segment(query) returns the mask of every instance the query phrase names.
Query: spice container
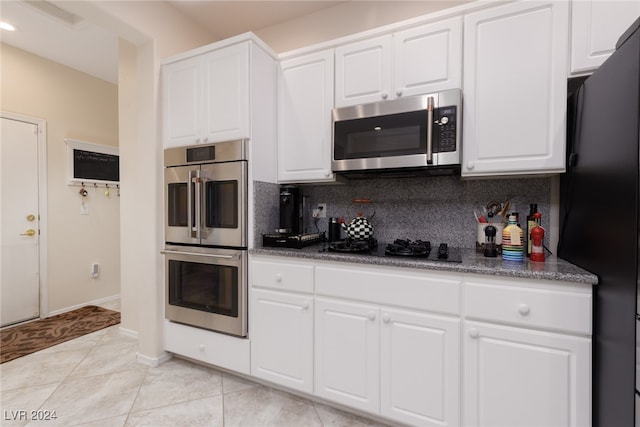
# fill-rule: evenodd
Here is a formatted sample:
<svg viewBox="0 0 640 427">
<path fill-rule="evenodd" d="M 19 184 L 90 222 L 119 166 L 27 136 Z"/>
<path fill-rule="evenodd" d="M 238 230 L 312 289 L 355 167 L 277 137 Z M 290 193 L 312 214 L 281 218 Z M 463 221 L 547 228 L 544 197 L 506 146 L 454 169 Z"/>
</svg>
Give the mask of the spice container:
<svg viewBox="0 0 640 427">
<path fill-rule="evenodd" d="M 531 229 L 531 252 L 530 257 L 531 261 L 540 262 L 544 262 L 545 260 L 543 244 L 544 236 L 544 230 L 541 226 L 536 226 Z"/>
<path fill-rule="evenodd" d="M 484 228 L 485 238 L 484 257 L 497 257 L 496 236 L 497 232 L 496 228 L 492 225 L 489 225 Z"/>
</svg>

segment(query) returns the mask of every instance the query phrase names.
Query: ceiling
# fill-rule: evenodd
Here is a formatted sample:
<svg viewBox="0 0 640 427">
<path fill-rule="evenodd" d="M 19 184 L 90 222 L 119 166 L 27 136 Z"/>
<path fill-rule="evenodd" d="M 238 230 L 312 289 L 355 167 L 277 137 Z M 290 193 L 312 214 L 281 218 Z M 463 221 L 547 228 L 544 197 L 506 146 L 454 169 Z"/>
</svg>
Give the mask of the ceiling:
<svg viewBox="0 0 640 427">
<path fill-rule="evenodd" d="M 10 32 L 3 31 L 0 36 L 2 42 L 51 60 L 113 83 L 117 83 L 118 69 L 118 36 L 103 29 L 64 9 L 64 1 L 50 1 L 0 0 L 0 20 L 9 22 L 16 27 L 16 31 Z M 254 31 L 340 4 L 345 2 L 339 1 L 179 1 L 166 2 L 211 32 L 213 40 L 222 39 L 249 31 Z"/>
</svg>

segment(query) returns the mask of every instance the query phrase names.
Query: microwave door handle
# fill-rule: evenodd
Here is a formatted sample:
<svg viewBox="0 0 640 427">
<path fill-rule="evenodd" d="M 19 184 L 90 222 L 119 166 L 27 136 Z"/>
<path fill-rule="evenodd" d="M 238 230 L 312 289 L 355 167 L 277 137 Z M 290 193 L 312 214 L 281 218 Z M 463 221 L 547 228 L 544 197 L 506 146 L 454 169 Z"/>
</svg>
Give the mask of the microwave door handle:
<svg viewBox="0 0 640 427">
<path fill-rule="evenodd" d="M 427 164 L 433 164 L 433 141 L 432 137 L 433 131 L 433 119 L 434 101 L 433 97 L 428 97 L 427 100 L 427 132 L 426 130 L 427 136 Z"/>
</svg>

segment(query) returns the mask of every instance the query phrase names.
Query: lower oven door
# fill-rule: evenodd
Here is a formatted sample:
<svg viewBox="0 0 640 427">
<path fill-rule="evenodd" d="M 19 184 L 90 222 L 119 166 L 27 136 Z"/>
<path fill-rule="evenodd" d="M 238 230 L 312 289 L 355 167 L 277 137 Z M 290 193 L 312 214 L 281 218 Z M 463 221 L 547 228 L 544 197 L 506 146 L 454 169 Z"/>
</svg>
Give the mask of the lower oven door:
<svg viewBox="0 0 640 427">
<path fill-rule="evenodd" d="M 192 247 L 168 246 L 162 252 L 165 256 L 166 297 L 165 306 L 165 316 L 168 320 L 241 337 L 247 336 L 247 251 L 227 249 Z"/>
</svg>

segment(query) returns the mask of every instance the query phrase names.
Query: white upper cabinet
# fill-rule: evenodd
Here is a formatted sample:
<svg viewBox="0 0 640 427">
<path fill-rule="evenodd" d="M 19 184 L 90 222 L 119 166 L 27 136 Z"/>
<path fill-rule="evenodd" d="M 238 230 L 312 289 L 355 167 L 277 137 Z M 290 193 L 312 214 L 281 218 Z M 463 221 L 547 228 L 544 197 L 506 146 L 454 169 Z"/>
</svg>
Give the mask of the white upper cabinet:
<svg viewBox="0 0 640 427">
<path fill-rule="evenodd" d="M 535 2 L 525 1 L 494 7 L 466 15 L 464 25 L 464 69 L 463 86 L 464 100 L 463 155 L 462 176 L 479 176 L 551 173 L 559 173 L 565 170 L 566 89 L 568 48 L 569 3 L 562 1 Z"/>
<path fill-rule="evenodd" d="M 579 73 L 592 71 L 601 65 L 615 49 L 615 45 L 621 35 L 640 15 L 640 0 L 611 1 L 607 0 L 581 0 L 572 2 L 571 53 L 571 73 Z"/>
<path fill-rule="evenodd" d="M 389 98 L 391 89 L 392 63 L 392 35 L 387 35 L 337 47 L 335 51 L 336 80 L 335 85 L 336 89 L 335 106 L 339 107 L 380 101 Z"/>
<path fill-rule="evenodd" d="M 398 32 L 337 47 L 335 51 L 336 63 L 336 87 L 335 106 L 340 107 L 380 101 L 405 96 L 417 95 L 445 89 L 459 88 L 461 83 L 462 31 L 462 18 L 456 17 Z"/>
<path fill-rule="evenodd" d="M 249 122 L 249 92 L 250 88 L 249 71 L 250 42 L 244 42 L 164 65 L 163 70 L 163 139 L 165 148 L 203 143 L 208 143 L 250 137 Z"/>
<path fill-rule="evenodd" d="M 200 142 L 201 103 L 200 99 L 201 75 L 201 59 L 196 57 L 163 66 L 163 139 L 165 148 L 188 145 Z"/>
<path fill-rule="evenodd" d="M 214 51 L 202 57 L 203 75 L 203 134 L 206 141 L 222 141 L 250 137 L 249 126 L 249 64 L 250 44 L 248 42 Z"/>
<path fill-rule="evenodd" d="M 453 18 L 399 32 L 394 35 L 394 84 L 393 89 L 395 97 L 417 95 L 461 87 L 462 77 L 462 17 Z"/>
<path fill-rule="evenodd" d="M 331 111 L 333 107 L 333 75 L 334 65 L 333 50 L 327 50 L 300 57 L 282 61 L 278 81 L 278 182 L 289 182 L 332 181 L 335 177 L 331 170 Z"/>
</svg>

